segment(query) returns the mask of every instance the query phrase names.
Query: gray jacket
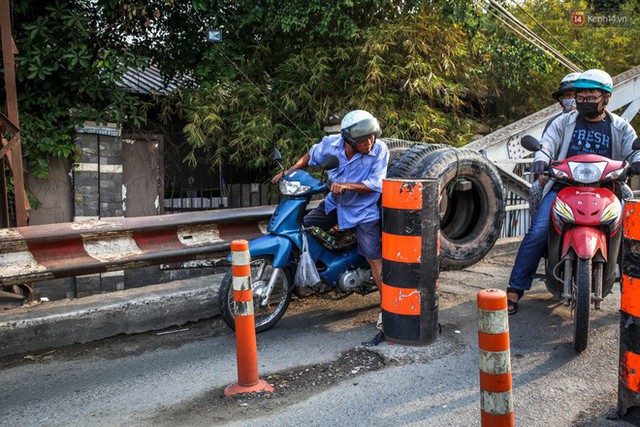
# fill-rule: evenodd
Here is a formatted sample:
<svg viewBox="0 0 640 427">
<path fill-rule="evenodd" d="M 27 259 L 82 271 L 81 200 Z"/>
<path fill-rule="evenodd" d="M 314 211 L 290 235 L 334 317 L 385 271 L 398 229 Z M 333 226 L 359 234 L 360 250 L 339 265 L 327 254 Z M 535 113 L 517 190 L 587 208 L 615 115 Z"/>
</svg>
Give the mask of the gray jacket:
<svg viewBox="0 0 640 427">
<path fill-rule="evenodd" d="M 570 146 L 572 135 L 575 128 L 578 115 L 577 110 L 569 113 L 563 114 L 555 119 L 548 128 L 541 139 L 541 143 L 543 147 L 543 151 L 552 155 L 556 161 L 565 159 Z M 633 151 L 632 144 L 636 137 L 636 133 L 627 120 L 615 114 L 605 110 L 611 120 L 612 154 L 611 158 L 615 160 L 622 160 Z M 534 161 L 543 161 L 548 162 L 549 159 L 540 151 L 535 153 Z M 544 189 L 544 196 L 548 193 L 555 181 L 551 180 L 546 185 Z M 640 151 L 633 154 L 631 161 L 640 160 Z"/>
</svg>

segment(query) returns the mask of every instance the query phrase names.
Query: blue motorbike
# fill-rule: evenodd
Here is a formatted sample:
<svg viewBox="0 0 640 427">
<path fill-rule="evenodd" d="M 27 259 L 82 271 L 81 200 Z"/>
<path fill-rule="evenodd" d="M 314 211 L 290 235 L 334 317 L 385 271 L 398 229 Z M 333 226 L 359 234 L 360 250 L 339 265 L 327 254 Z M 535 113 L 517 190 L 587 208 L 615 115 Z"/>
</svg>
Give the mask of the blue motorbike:
<svg viewBox="0 0 640 427">
<path fill-rule="evenodd" d="M 295 170 L 279 180 L 280 191 L 284 197 L 278 205 L 270 220 L 266 235 L 249 241 L 249 249 L 251 257 L 251 276 L 256 332 L 267 330 L 276 324 L 286 311 L 293 293 L 300 297 L 312 294 L 335 291 L 339 300 L 355 292 L 363 295 L 377 290 L 373 281 L 369 265 L 365 258 L 357 253 L 355 237 L 350 230 L 331 230 L 326 232 L 316 227 L 305 228 L 301 221 L 313 196 L 317 194 L 327 194 L 331 185 L 315 178 L 303 170 Z M 294 278 L 303 244 L 305 234 L 311 256 L 317 268 L 321 282 L 311 287 L 294 287 Z M 231 269 L 229 268 L 221 284 L 218 301 L 221 315 L 229 327 L 234 328 L 234 302 Z M 328 156 L 321 166 L 326 171 L 336 168 L 339 164 L 337 156 Z M 282 169 L 280 153 L 275 149 L 274 158 Z"/>
</svg>

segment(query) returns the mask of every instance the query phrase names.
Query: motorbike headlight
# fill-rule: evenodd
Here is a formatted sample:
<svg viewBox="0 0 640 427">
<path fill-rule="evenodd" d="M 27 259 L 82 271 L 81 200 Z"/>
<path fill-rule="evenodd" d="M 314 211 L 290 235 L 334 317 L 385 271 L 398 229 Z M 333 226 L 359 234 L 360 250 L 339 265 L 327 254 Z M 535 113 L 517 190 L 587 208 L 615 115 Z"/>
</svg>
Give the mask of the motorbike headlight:
<svg viewBox="0 0 640 427">
<path fill-rule="evenodd" d="M 579 182 L 584 184 L 588 184 L 593 183 L 599 181 L 605 168 L 608 164 L 605 162 L 583 163 L 577 162 L 569 162 L 568 164 L 572 174 L 574 181 Z"/>
<path fill-rule="evenodd" d="M 622 208 L 621 203 L 617 200 L 615 200 L 607 206 L 606 206 L 602 213 L 600 218 L 600 222 L 605 225 L 609 225 L 610 230 L 616 230 L 620 223 L 622 215 Z"/>
<path fill-rule="evenodd" d="M 309 191 L 311 187 L 306 185 L 302 185 L 300 181 L 292 181 L 281 179 L 279 182 L 279 186 L 280 190 L 283 195 L 288 195 L 293 196 L 303 194 Z"/>
<path fill-rule="evenodd" d="M 575 218 L 571 208 L 564 202 L 560 198 L 556 198 L 553 211 L 554 218 L 558 226 L 561 226 L 567 223 L 575 223 Z"/>
</svg>

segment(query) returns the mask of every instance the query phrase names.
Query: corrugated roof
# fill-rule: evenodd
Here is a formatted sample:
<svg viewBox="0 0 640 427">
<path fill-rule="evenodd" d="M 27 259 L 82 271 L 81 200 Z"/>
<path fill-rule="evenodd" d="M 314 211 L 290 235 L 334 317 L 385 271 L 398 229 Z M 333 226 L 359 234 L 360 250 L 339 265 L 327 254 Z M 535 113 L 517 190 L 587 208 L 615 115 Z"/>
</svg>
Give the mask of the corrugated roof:
<svg viewBox="0 0 640 427">
<path fill-rule="evenodd" d="M 159 70 L 156 66 L 149 66 L 145 68 L 137 69 L 130 67 L 119 82 L 115 83 L 120 87 L 135 93 L 146 94 L 168 94 L 179 87 L 187 87 L 195 85 L 194 79 L 188 76 L 183 76 L 171 79 L 166 83 Z"/>
</svg>

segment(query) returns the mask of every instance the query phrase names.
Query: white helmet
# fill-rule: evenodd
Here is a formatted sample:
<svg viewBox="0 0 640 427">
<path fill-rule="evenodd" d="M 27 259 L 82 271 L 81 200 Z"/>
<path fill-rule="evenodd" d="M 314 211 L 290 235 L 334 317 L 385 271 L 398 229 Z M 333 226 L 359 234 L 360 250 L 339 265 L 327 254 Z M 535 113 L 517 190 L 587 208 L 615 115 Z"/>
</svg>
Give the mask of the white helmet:
<svg viewBox="0 0 640 427">
<path fill-rule="evenodd" d="M 351 144 L 364 141 L 369 135 L 373 134 L 377 139 L 381 134 L 381 129 L 378 120 L 373 115 L 366 111 L 362 110 L 354 110 L 344 116 L 341 122 L 341 134 L 344 139 Z"/>
<path fill-rule="evenodd" d="M 603 70 L 595 69 L 585 71 L 574 83 L 573 86 L 576 90 L 583 89 L 596 89 L 607 92 L 611 94 L 613 89 L 613 82 L 611 76 Z"/>
<path fill-rule="evenodd" d="M 574 85 L 575 81 L 583 74 L 581 73 L 575 72 L 566 75 L 562 80 L 557 90 L 552 93 L 552 97 L 558 102 L 565 91 L 575 90 Z"/>
</svg>

